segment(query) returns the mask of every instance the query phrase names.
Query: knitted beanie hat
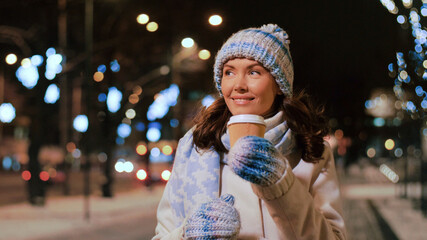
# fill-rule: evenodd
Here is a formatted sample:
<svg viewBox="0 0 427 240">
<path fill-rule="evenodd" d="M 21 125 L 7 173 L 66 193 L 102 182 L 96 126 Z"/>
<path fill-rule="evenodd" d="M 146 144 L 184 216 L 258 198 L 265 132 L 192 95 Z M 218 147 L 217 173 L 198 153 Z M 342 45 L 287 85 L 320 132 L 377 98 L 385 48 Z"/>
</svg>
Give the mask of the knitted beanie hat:
<svg viewBox="0 0 427 240">
<path fill-rule="evenodd" d="M 275 79 L 281 91 L 287 96 L 292 96 L 292 87 L 294 75 L 292 59 L 290 53 L 288 35 L 285 31 L 275 24 L 267 24 L 269 25 L 264 25 L 260 28 L 250 28 L 241 30 L 231 36 L 224 44 L 217 54 L 214 66 L 214 80 L 218 91 L 222 96 L 221 87 L 221 82 L 224 64 L 229 60 L 236 58 L 249 58 L 257 61 L 262 64 L 265 68 L 269 70 L 272 75 Z"/>
</svg>

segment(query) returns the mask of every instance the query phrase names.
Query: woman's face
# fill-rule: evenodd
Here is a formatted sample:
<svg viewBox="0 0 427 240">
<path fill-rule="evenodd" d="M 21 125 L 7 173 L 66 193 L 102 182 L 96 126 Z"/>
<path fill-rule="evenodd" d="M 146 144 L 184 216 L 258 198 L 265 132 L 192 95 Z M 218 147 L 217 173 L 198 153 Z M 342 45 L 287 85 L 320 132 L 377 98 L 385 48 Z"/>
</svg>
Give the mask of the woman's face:
<svg viewBox="0 0 427 240">
<path fill-rule="evenodd" d="M 228 108 L 233 115 L 244 114 L 253 114 L 265 116 L 273 110 L 273 105 L 276 95 L 282 94 L 270 72 L 259 63 L 257 61 L 244 58 L 235 58 L 225 63 L 223 70 L 223 75 L 221 83 L 221 90 Z"/>
</svg>

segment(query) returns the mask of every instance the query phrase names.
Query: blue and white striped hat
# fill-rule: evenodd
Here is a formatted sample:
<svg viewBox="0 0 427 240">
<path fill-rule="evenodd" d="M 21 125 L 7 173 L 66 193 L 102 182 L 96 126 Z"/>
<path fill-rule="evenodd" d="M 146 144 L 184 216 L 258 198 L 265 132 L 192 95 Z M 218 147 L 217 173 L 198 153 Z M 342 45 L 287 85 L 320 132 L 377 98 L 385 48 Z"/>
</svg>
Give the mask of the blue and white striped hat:
<svg viewBox="0 0 427 240">
<path fill-rule="evenodd" d="M 217 54 L 214 66 L 214 80 L 218 91 L 222 96 L 221 87 L 221 83 L 223 68 L 224 64 L 228 61 L 235 58 L 249 58 L 257 61 L 270 71 L 282 92 L 287 96 L 292 96 L 292 88 L 294 75 L 292 59 L 290 53 L 288 35 L 285 31 L 275 24 L 267 24 L 269 25 L 264 25 L 260 28 L 250 28 L 241 30 L 231 36 L 224 44 Z"/>
</svg>

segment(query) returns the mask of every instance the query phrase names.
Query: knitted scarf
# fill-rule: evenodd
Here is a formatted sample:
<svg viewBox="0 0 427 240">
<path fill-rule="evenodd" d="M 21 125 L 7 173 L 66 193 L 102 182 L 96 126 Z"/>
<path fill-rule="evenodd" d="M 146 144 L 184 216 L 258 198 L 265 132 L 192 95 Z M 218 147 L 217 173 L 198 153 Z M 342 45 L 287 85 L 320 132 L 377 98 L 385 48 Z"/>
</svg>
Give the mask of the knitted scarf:
<svg viewBox="0 0 427 240">
<path fill-rule="evenodd" d="M 174 217 L 174 221 L 177 227 L 182 224 L 186 216 L 188 216 L 203 203 L 219 197 L 219 189 L 220 167 L 221 161 L 226 164 L 227 162 L 227 154 L 220 154 L 211 150 L 197 152 L 193 144 L 192 129 L 180 140 L 178 149 L 175 156 L 173 172 L 165 191 L 168 196 Z M 284 156 L 289 154 L 294 150 L 295 142 L 291 132 L 283 118 L 283 113 L 279 112 L 274 116 L 266 120 L 266 132 L 264 137 L 271 142 Z M 223 144 L 229 151 L 230 147 L 228 130 L 221 138 Z"/>
</svg>

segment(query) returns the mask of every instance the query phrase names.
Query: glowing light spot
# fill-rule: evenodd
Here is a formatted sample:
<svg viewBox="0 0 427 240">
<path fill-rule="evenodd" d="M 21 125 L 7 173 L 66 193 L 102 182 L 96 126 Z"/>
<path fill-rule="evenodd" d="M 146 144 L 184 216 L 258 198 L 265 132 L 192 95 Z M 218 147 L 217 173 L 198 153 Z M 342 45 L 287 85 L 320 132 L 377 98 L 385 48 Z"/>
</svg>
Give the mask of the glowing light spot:
<svg viewBox="0 0 427 240">
<path fill-rule="evenodd" d="M 39 66 L 43 63 L 43 57 L 40 55 L 35 55 L 31 57 L 31 64 L 38 67 Z"/>
<path fill-rule="evenodd" d="M 110 87 L 109 90 L 107 97 L 107 107 L 110 112 L 114 113 L 118 111 L 120 109 L 121 105 L 120 103 L 122 99 L 122 93 L 115 87 Z"/>
<path fill-rule="evenodd" d="M 145 170 L 141 169 L 137 171 L 136 176 L 138 179 L 142 181 L 146 179 L 147 177 L 147 172 Z"/>
<path fill-rule="evenodd" d="M 186 38 L 185 38 L 181 41 L 181 45 L 186 48 L 190 48 L 193 47 L 195 43 L 193 39 L 188 37 Z"/>
<path fill-rule="evenodd" d="M 399 176 L 390 168 L 386 165 L 385 164 L 381 164 L 379 168 L 380 172 L 390 180 L 391 182 L 396 183 L 399 181 Z"/>
<path fill-rule="evenodd" d="M 128 99 L 129 103 L 134 104 L 138 103 L 139 101 L 139 96 L 136 94 L 131 94 Z"/>
<path fill-rule="evenodd" d="M 399 158 L 400 156 L 401 158 L 403 154 L 403 150 L 400 148 L 396 148 L 394 152 L 394 155 Z"/>
<path fill-rule="evenodd" d="M 49 104 L 53 104 L 57 102 L 57 101 L 60 97 L 60 90 L 56 84 L 50 84 L 47 89 L 44 97 L 44 101 Z"/>
<path fill-rule="evenodd" d="M 146 27 L 147 31 L 152 32 L 153 32 L 157 31 L 159 27 L 157 23 L 155 22 L 151 22 L 147 24 Z"/>
<path fill-rule="evenodd" d="M 156 142 L 160 139 L 161 135 L 161 133 L 159 129 L 155 128 L 149 128 L 147 131 L 146 135 L 147 139 L 151 142 Z"/>
<path fill-rule="evenodd" d="M 146 146 L 143 144 L 138 144 L 136 148 L 136 151 L 138 155 L 144 155 L 146 154 L 148 150 Z"/>
<path fill-rule="evenodd" d="M 202 100 L 202 105 L 206 107 L 209 107 L 215 100 L 215 98 L 211 95 L 206 95 Z"/>
<path fill-rule="evenodd" d="M 7 55 L 5 59 L 6 63 L 10 65 L 12 65 L 16 63 L 17 61 L 17 56 L 15 54 L 11 53 Z"/>
<path fill-rule="evenodd" d="M 123 164 L 123 168 L 125 172 L 130 173 L 133 171 L 134 167 L 133 163 L 132 163 L 128 161 L 127 161 Z"/>
<path fill-rule="evenodd" d="M 70 142 L 66 144 L 66 150 L 71 153 L 75 150 L 76 150 L 76 146 L 75 143 L 71 142 Z"/>
<path fill-rule="evenodd" d="M 105 73 L 106 69 L 107 69 L 106 66 L 107 65 L 105 65 L 101 64 L 103 65 L 99 65 L 97 69 L 98 72 Z"/>
<path fill-rule="evenodd" d="M 104 152 L 102 152 L 98 154 L 97 157 L 99 161 L 99 162 L 103 163 L 107 161 L 108 157 L 108 155 Z"/>
<path fill-rule="evenodd" d="M 145 130 L 145 126 L 143 122 L 137 122 L 135 126 L 136 130 L 142 132 L 140 131 L 144 131 Z"/>
<path fill-rule="evenodd" d="M 50 47 L 52 48 L 47 49 L 46 54 L 47 57 L 51 57 L 49 56 L 56 54 L 56 52 L 55 48 L 54 48 Z"/>
<path fill-rule="evenodd" d="M 401 15 L 400 14 L 397 18 L 397 22 L 400 24 L 404 24 L 406 21 L 406 20 L 405 16 Z"/>
<path fill-rule="evenodd" d="M 137 21 L 138 23 L 143 25 L 144 24 L 148 23 L 149 19 L 149 16 L 146 14 L 139 14 L 137 17 Z"/>
<path fill-rule="evenodd" d="M 373 148 L 369 148 L 367 151 L 367 156 L 370 158 L 374 158 L 376 154 L 376 150 Z"/>
<path fill-rule="evenodd" d="M 101 72 L 95 72 L 93 76 L 94 81 L 97 82 L 101 82 L 104 78 L 104 74 Z"/>
<path fill-rule="evenodd" d="M 162 147 L 162 153 L 166 155 L 171 155 L 173 152 L 173 150 L 171 146 L 167 145 L 166 145 Z"/>
<path fill-rule="evenodd" d="M 219 15 L 212 15 L 211 17 L 210 15 L 208 22 L 209 20 L 209 23 L 213 26 L 217 26 L 221 24 L 222 22 L 222 17 Z"/>
<path fill-rule="evenodd" d="M 141 87 L 137 85 L 138 86 L 133 87 L 132 91 L 133 91 L 134 94 L 139 95 L 141 94 L 143 90 L 142 89 Z"/>
<path fill-rule="evenodd" d="M 209 51 L 205 49 L 201 50 L 200 50 L 198 54 L 199 58 L 203 60 L 205 60 L 209 59 L 211 55 Z"/>
<path fill-rule="evenodd" d="M 31 66 L 32 66 L 31 61 L 29 58 L 24 58 L 21 62 L 21 66 L 25 68 L 27 68 Z"/>
<path fill-rule="evenodd" d="M 7 156 L 5 158 L 4 156 L 2 163 L 3 169 L 8 170 L 10 170 L 12 166 L 12 162 L 13 162 L 12 158 L 11 158 Z"/>
<path fill-rule="evenodd" d="M 129 136 L 131 133 L 131 129 L 130 125 L 123 123 L 119 124 L 119 125 L 117 129 L 117 132 L 118 136 L 122 137 L 120 138 L 125 138 Z"/>
<path fill-rule="evenodd" d="M 135 118 L 136 114 L 136 111 L 133 109 L 128 109 L 125 114 L 128 119 L 132 119 Z"/>
<path fill-rule="evenodd" d="M 116 162 L 115 166 L 115 170 L 120 173 L 124 171 L 124 162 L 120 161 Z"/>
<path fill-rule="evenodd" d="M 8 123 L 12 122 L 15 118 L 16 117 L 16 113 L 15 109 L 11 103 L 2 103 L 0 106 L 0 121 L 4 123 Z"/>
<path fill-rule="evenodd" d="M 49 173 L 46 171 L 41 171 L 39 175 L 40 179 L 43 181 L 48 181 L 49 179 Z"/>
<path fill-rule="evenodd" d="M 176 105 L 178 96 L 180 92 L 179 87 L 175 84 L 171 84 L 169 88 L 166 89 L 161 91 L 160 93 L 156 94 L 154 102 L 150 105 L 148 110 L 147 113 L 147 118 L 149 121 L 153 121 L 158 118 L 159 119 L 163 118 L 168 112 L 170 107 Z"/>
<path fill-rule="evenodd" d="M 388 66 L 388 70 L 391 72 L 395 71 L 394 70 L 393 62 L 392 64 L 391 62 Z"/>
<path fill-rule="evenodd" d="M 168 74 L 169 74 L 170 70 L 170 67 L 166 65 L 162 65 L 164 66 L 161 66 L 159 72 L 160 70 L 160 74 L 164 76 Z"/>
<path fill-rule="evenodd" d="M 22 179 L 26 181 L 29 181 L 31 179 L 31 175 L 30 171 L 26 170 L 22 172 L 21 175 Z"/>
<path fill-rule="evenodd" d="M 160 155 L 161 152 L 159 148 L 155 147 L 151 149 L 150 154 L 155 157 L 161 156 Z"/>
<path fill-rule="evenodd" d="M 81 157 L 81 153 L 80 149 L 76 148 L 72 153 L 72 156 L 75 158 L 80 158 Z"/>
<path fill-rule="evenodd" d="M 381 127 L 385 125 L 385 120 L 382 118 L 375 118 L 373 121 L 374 126 L 379 127 Z"/>
<path fill-rule="evenodd" d="M 98 101 L 101 102 L 105 102 L 107 98 L 107 95 L 104 93 L 100 93 L 98 96 Z"/>
<path fill-rule="evenodd" d="M 31 89 L 37 84 L 39 78 L 39 74 L 37 68 L 34 66 L 30 64 L 30 66 L 29 67 L 25 67 L 21 66 L 17 69 L 16 74 L 16 76 L 18 79 L 26 88 Z"/>
<path fill-rule="evenodd" d="M 169 170 L 165 170 L 161 173 L 161 177 L 164 181 L 168 181 L 171 175 L 171 172 Z"/>
<path fill-rule="evenodd" d="M 111 71 L 115 72 L 119 72 L 120 70 L 120 66 L 117 60 L 112 60 L 114 61 L 110 62 L 110 67 Z"/>
<path fill-rule="evenodd" d="M 73 126 L 78 132 L 82 132 L 82 133 L 87 131 L 88 127 L 89 124 L 88 119 L 86 115 L 80 115 L 76 116 L 73 122 Z"/>
<path fill-rule="evenodd" d="M 171 119 L 170 122 L 170 126 L 174 128 L 176 128 L 179 124 L 179 120 L 175 119 Z"/>
<path fill-rule="evenodd" d="M 337 129 L 334 134 L 336 139 L 338 139 L 338 140 L 343 138 L 344 135 L 343 130 L 339 129 Z"/>
<path fill-rule="evenodd" d="M 386 140 L 384 145 L 387 150 L 392 150 L 394 148 L 395 144 L 394 140 L 390 139 L 388 139 Z"/>
</svg>

